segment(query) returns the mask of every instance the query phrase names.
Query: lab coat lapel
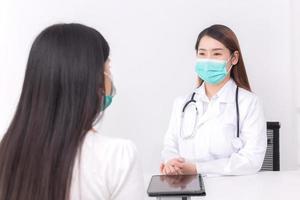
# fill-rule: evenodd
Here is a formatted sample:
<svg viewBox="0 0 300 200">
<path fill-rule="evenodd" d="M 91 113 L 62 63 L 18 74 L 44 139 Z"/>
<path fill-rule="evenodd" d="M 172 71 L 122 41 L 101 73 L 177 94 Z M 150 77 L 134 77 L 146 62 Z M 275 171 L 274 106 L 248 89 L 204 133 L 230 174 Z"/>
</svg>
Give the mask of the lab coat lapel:
<svg viewBox="0 0 300 200">
<path fill-rule="evenodd" d="M 198 127 L 202 126 L 203 124 L 212 119 L 217 117 L 220 113 L 220 103 L 218 101 L 213 103 L 216 105 L 211 106 L 213 107 L 208 108 L 206 112 L 204 114 L 203 112 L 203 106 L 201 106 L 201 110 L 202 112 L 199 113 L 203 113 L 199 118 L 198 123 Z"/>
<path fill-rule="evenodd" d="M 215 102 L 211 102 L 215 104 L 210 106 L 212 106 L 212 107 L 207 109 L 207 110 L 204 114 L 203 111 L 203 105 L 206 100 L 207 102 L 207 98 L 205 93 L 204 84 L 199 88 L 198 87 L 199 100 L 198 98 L 199 105 L 198 103 L 198 108 L 200 115 L 197 126 L 198 127 L 202 126 L 203 124 L 212 119 L 215 118 L 221 114 L 221 108 L 220 104 L 223 103 L 230 103 L 234 101 L 234 93 L 236 86 L 235 82 L 231 79 L 228 82 L 221 90 L 218 94 L 218 98 Z"/>
</svg>

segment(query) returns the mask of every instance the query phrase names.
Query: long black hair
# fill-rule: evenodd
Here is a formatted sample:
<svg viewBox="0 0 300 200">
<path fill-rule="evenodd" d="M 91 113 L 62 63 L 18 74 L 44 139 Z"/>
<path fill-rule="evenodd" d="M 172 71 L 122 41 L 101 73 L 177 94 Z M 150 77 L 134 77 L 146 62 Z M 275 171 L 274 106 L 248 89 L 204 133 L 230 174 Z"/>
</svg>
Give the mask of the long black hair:
<svg viewBox="0 0 300 200">
<path fill-rule="evenodd" d="M 38 35 L 33 44 L 29 56 L 21 96 L 13 119 L 0 144 L 0 200 L 68 200 L 73 168 L 76 156 L 86 134 L 91 128 L 101 112 L 104 102 L 104 65 L 109 55 L 109 45 L 102 35 L 94 29 L 80 24 L 57 24 L 47 28 Z"/>
</svg>

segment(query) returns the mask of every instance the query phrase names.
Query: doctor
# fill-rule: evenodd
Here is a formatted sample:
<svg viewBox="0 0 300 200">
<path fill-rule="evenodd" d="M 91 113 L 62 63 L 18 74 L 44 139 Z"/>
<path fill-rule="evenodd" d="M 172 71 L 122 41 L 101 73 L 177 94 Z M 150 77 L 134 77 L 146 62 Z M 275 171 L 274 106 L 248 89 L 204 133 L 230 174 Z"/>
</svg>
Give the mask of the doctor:
<svg viewBox="0 0 300 200">
<path fill-rule="evenodd" d="M 204 175 L 210 174 L 215 175 L 236 175 L 253 174 L 259 171 L 262 165 L 265 154 L 267 141 L 266 132 L 266 124 L 261 105 L 256 95 L 251 90 L 238 41 L 233 31 L 224 25 L 214 25 L 207 28 L 200 33 L 196 42 L 195 48 L 197 56 L 195 70 L 198 76 L 199 83 L 199 87 L 186 96 L 177 98 L 174 103 L 170 123 L 164 139 L 164 147 L 162 153 L 163 162 L 160 167 L 161 173 L 170 175 L 175 174 L 191 174 L 200 173 Z"/>
</svg>

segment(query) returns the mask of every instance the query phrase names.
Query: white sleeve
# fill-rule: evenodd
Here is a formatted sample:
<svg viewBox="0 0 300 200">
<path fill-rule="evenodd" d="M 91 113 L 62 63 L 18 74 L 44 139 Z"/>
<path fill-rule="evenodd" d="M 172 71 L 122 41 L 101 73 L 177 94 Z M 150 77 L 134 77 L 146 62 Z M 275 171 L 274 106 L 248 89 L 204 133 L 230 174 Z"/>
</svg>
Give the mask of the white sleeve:
<svg viewBox="0 0 300 200">
<path fill-rule="evenodd" d="M 141 165 L 138 159 L 136 147 L 133 143 L 126 139 L 125 142 L 120 143 L 117 148 L 117 150 L 114 156 L 113 163 L 111 163 L 111 166 L 107 166 L 111 169 L 108 169 L 110 176 L 110 182 L 111 200 L 122 200 L 126 199 L 137 200 L 142 200 L 145 196 L 143 174 L 142 170 Z"/>
<path fill-rule="evenodd" d="M 232 175 L 238 175 L 253 174 L 259 171 L 262 165 L 265 155 L 267 143 L 266 123 L 264 117 L 262 108 L 257 98 L 254 98 L 248 107 L 248 111 L 243 122 L 241 129 L 240 138 L 244 145 L 238 152 L 234 153 L 228 158 L 221 159 L 217 159 L 212 161 L 196 163 L 198 173 L 209 174 Z"/>
<path fill-rule="evenodd" d="M 179 154 L 178 143 L 178 137 L 180 129 L 180 123 L 181 112 L 182 106 L 180 102 L 183 101 L 179 98 L 177 98 L 174 102 L 168 128 L 164 138 L 164 146 L 161 154 L 163 162 L 167 162 L 167 161 L 180 156 Z"/>
</svg>

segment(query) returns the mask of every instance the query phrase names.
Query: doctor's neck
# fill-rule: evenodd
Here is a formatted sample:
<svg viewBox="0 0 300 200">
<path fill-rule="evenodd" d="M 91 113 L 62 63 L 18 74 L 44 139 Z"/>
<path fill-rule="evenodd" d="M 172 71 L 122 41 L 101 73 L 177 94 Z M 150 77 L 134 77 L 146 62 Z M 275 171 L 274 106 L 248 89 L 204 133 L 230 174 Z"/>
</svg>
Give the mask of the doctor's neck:
<svg viewBox="0 0 300 200">
<path fill-rule="evenodd" d="M 230 80 L 230 77 L 229 76 L 225 78 L 221 83 L 217 84 L 209 84 L 205 82 L 204 84 L 205 90 L 205 92 L 209 100 L 211 100 L 212 97 L 217 94 L 220 89 L 224 87 L 223 86 Z"/>
</svg>

